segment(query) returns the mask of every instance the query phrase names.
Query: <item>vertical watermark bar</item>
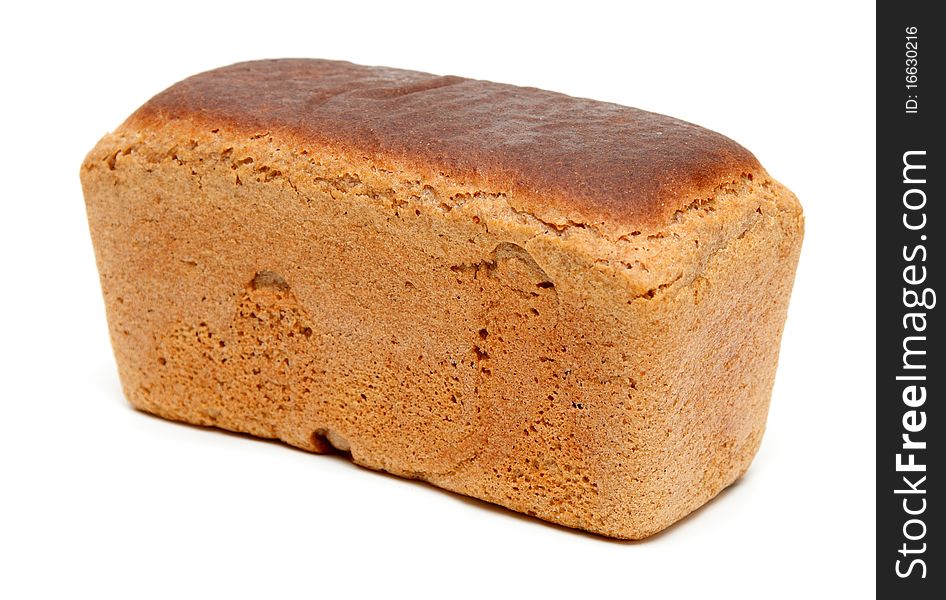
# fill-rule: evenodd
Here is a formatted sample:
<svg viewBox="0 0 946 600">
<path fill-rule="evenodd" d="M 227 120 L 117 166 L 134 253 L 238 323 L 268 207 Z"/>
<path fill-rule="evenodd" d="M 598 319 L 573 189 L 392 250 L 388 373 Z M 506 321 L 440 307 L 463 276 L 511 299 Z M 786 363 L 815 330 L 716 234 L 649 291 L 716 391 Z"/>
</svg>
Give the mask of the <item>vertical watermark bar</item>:
<svg viewBox="0 0 946 600">
<path fill-rule="evenodd" d="M 878 598 L 940 598 L 946 586 L 946 565 L 942 561 L 942 519 L 944 498 L 933 490 L 943 488 L 946 438 L 942 405 L 946 398 L 946 357 L 942 351 L 946 312 L 939 306 L 946 267 L 942 241 L 945 233 L 942 136 L 946 135 L 942 126 L 944 61 L 942 40 L 946 32 L 946 24 L 934 15 L 935 3 L 880 1 L 877 10 L 877 328 L 877 574 Z"/>
</svg>

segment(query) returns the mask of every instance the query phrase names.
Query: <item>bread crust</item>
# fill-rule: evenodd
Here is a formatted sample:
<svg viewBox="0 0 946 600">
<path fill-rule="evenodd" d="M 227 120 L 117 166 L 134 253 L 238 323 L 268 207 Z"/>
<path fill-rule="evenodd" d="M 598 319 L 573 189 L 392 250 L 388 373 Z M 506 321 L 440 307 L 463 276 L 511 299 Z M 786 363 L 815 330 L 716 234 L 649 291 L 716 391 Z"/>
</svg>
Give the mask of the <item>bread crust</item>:
<svg viewBox="0 0 946 600">
<path fill-rule="evenodd" d="M 588 175 L 544 174 L 533 157 L 531 178 L 507 175 L 508 160 L 478 141 L 467 156 L 443 117 L 421 144 L 422 119 L 400 121 L 410 142 L 397 141 L 395 121 L 374 129 L 371 123 L 410 113 L 404 105 L 367 106 L 356 92 L 383 103 L 467 85 L 451 79 L 434 88 L 428 76 L 315 60 L 233 66 L 180 83 L 149 102 L 88 153 L 81 174 L 111 335 L 125 395 L 135 407 L 171 419 L 275 438 L 314 452 L 345 451 L 357 464 L 425 481 L 544 519 L 618 538 L 639 539 L 664 529 L 713 497 L 746 471 L 762 438 L 785 318 L 803 233 L 803 216 L 796 198 L 758 166 L 747 172 L 745 161 L 703 192 L 644 196 L 649 184 L 639 174 L 597 173 L 612 163 L 591 163 L 600 146 L 574 151 L 573 160 L 587 160 Z M 548 132 L 527 123 L 521 134 L 554 165 L 556 135 L 579 138 L 581 129 L 559 120 Z M 492 110 L 510 87 L 473 81 L 472 90 L 483 88 L 494 129 L 516 137 L 517 117 Z M 725 172 L 716 158 L 688 160 L 686 147 L 672 161 L 678 180 L 697 181 L 706 160 Z M 569 221 L 556 222 L 536 192 L 536 181 L 562 195 L 558 209 L 569 210 Z M 307 92 L 291 90 L 328 89 L 311 111 L 336 103 L 324 119 L 302 111 Z M 349 135 L 342 129 L 345 102 L 366 112 Z M 619 201 L 604 196 L 620 180 L 642 194 Z M 526 100 L 549 97 L 571 106 L 575 99 L 527 89 Z M 650 143 L 656 165 L 666 164 L 663 149 Z M 467 123 L 477 132 L 490 130 L 485 118 Z M 638 161 L 648 162 L 644 142 L 635 142 Z M 603 217 L 604 206 L 621 212 L 620 217 Z M 571 195 L 579 187 L 596 195 Z"/>
<path fill-rule="evenodd" d="M 543 90 L 450 76 L 316 59 L 282 59 L 240 63 L 190 77 L 154 97 L 134 114 L 133 121 L 160 123 L 182 119 L 266 133 L 293 134 L 301 144 L 324 146 L 349 155 L 366 157 L 375 164 L 408 167 L 428 175 L 444 175 L 517 197 L 523 209 L 559 227 L 580 223 L 619 236 L 645 225 L 662 224 L 695 200 L 710 198 L 719 186 L 761 173 L 759 163 L 749 151 L 725 136 L 681 120 L 642 110 Z"/>
</svg>

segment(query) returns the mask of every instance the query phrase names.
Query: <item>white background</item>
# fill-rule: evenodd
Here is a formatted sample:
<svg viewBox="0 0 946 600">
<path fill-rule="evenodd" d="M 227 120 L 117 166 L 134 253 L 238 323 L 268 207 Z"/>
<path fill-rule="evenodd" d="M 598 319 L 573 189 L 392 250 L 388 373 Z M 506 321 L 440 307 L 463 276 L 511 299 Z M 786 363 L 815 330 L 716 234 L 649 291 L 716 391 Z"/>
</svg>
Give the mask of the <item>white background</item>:
<svg viewBox="0 0 946 600">
<path fill-rule="evenodd" d="M 511 2 L 405 4 L 230 2 L 211 9 L 198 2 L 147 2 L 140 8 L 129 1 L 45 6 L 21 1 L 4 6 L 2 46 L 2 272 L 0 276 L 0 429 L 0 597 L 331 597 L 490 597 L 584 597 L 590 595 L 726 598 L 866 597 L 874 586 L 874 7 L 864 2 L 577 3 L 560 9 L 547 2 L 523 9 Z M 807 213 L 807 234 L 786 330 L 767 436 L 747 477 L 696 514 L 648 542 L 622 543 L 572 531 L 348 464 L 339 458 L 312 455 L 270 442 L 165 422 L 131 410 L 122 397 L 111 353 L 78 177 L 80 161 L 97 140 L 153 94 L 189 74 L 241 60 L 289 56 L 336 58 L 528 85 L 660 111 L 721 131 L 751 149 L 772 174 L 798 193 Z"/>
</svg>

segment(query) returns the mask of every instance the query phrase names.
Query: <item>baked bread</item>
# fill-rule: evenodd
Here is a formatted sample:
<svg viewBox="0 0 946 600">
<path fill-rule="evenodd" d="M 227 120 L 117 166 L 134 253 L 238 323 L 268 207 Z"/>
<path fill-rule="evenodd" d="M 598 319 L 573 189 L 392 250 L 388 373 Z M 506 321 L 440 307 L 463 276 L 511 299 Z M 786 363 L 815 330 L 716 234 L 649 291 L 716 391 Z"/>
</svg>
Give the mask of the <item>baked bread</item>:
<svg viewBox="0 0 946 600">
<path fill-rule="evenodd" d="M 726 137 L 679 120 L 631 108 L 511 85 L 321 60 L 269 60 L 234 65 L 188 78 L 154 97 L 91 150 L 80 172 L 115 354 L 125 394 L 134 407 L 166 418 L 274 438 L 313 452 L 345 451 L 360 465 L 423 481 L 568 526 L 628 540 L 650 536 L 702 505 L 745 473 L 762 439 L 786 310 L 802 238 L 803 216 L 795 196 L 769 176 L 752 154 Z"/>
</svg>

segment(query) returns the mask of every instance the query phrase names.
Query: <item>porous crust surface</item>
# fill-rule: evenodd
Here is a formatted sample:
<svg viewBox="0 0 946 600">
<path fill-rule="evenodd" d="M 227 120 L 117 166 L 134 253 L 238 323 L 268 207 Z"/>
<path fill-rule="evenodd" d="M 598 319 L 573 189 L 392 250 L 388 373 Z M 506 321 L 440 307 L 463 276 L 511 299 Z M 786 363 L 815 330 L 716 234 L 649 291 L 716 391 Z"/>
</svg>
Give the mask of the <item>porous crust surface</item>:
<svg viewBox="0 0 946 600">
<path fill-rule="evenodd" d="M 560 160 L 585 169 L 585 188 L 564 172 L 542 175 L 540 158 L 554 171 L 556 145 L 546 139 L 538 156 L 517 162 L 473 138 L 465 154 L 460 133 L 403 119 L 390 103 L 469 85 L 469 106 L 515 100 L 517 88 L 467 80 L 438 82 L 423 74 L 316 61 L 241 64 L 192 78 L 156 97 L 92 150 L 82 168 L 82 179 L 114 348 L 125 394 L 135 407 L 171 419 L 275 438 L 314 452 L 346 451 L 358 464 L 431 483 L 561 524 L 619 538 L 640 539 L 663 529 L 704 503 L 743 474 L 760 444 L 803 227 L 802 213 L 795 197 L 745 154 L 730 164 L 692 162 L 695 173 L 684 188 L 648 187 L 644 175 L 671 164 L 682 182 L 687 149 L 650 139 L 629 141 L 642 166 L 633 174 L 619 173 L 612 162 L 594 163 L 564 143 Z M 497 138 L 533 135 L 504 112 L 478 118 L 437 96 L 430 101 L 468 126 L 505 132 Z M 311 68 L 336 82 L 319 102 L 312 98 Z M 541 114 L 544 98 L 567 96 L 522 89 L 520 102 Z M 410 91 L 386 95 L 360 83 L 373 77 Z M 588 114 L 639 110 L 568 99 L 589 105 Z M 341 131 L 344 110 L 367 114 L 349 130 Z M 580 140 L 579 130 L 562 133 L 563 121 L 548 125 L 561 138 Z M 269 94 L 255 105 L 248 90 Z M 623 184 L 631 195 L 608 195 Z M 540 206 L 545 191 L 559 199 Z"/>
</svg>

